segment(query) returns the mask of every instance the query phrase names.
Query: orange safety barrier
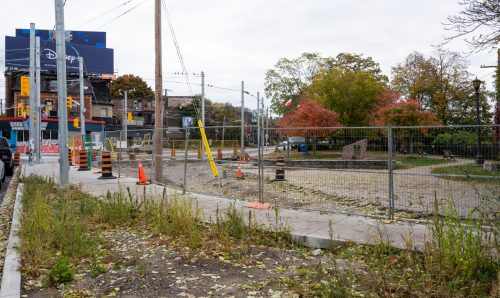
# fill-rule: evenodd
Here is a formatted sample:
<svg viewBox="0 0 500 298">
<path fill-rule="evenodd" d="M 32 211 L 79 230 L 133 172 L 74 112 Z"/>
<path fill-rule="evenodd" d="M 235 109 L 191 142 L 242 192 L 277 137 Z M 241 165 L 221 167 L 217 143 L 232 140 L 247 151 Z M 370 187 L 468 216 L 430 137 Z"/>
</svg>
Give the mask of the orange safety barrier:
<svg viewBox="0 0 500 298">
<path fill-rule="evenodd" d="M 73 166 L 72 161 L 72 150 L 70 149 L 68 149 L 68 160 L 69 166 Z"/>
<path fill-rule="evenodd" d="M 217 158 L 218 160 L 222 160 L 222 151 L 219 147 L 217 150 Z"/>
<path fill-rule="evenodd" d="M 19 166 L 20 164 L 20 154 L 19 152 L 15 152 L 14 155 L 14 166 Z"/>
<path fill-rule="evenodd" d="M 88 154 L 86 150 L 81 150 L 79 153 L 79 167 L 78 171 L 89 171 L 90 169 L 88 165 Z"/>
<path fill-rule="evenodd" d="M 97 179 L 115 179 L 118 177 L 113 176 L 112 173 L 112 164 L 111 153 L 106 151 L 103 151 L 102 154 L 102 172 L 101 170 L 102 175 Z"/>
</svg>

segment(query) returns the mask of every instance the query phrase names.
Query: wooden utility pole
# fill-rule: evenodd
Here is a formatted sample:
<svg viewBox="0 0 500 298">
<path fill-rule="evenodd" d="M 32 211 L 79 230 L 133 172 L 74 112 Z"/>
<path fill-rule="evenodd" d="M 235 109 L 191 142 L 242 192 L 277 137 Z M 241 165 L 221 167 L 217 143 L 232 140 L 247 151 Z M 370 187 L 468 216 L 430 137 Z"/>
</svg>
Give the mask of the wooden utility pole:
<svg viewBox="0 0 500 298">
<path fill-rule="evenodd" d="M 156 182 L 163 182 L 163 169 L 162 165 L 163 147 L 163 99 L 162 94 L 163 90 L 162 81 L 162 75 L 161 30 L 161 5 L 160 0 L 155 0 L 155 123 L 154 146 L 154 176 Z"/>
</svg>

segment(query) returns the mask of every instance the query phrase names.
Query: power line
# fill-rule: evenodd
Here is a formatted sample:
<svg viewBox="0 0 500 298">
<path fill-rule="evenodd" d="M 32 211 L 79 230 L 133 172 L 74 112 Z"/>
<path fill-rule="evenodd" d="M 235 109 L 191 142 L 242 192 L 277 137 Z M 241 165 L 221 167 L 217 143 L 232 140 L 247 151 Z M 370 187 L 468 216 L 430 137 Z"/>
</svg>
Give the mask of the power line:
<svg viewBox="0 0 500 298">
<path fill-rule="evenodd" d="M 135 0 L 129 0 L 125 2 L 103 13 L 93 18 L 92 18 L 84 23 L 81 24 L 77 26 L 74 27 L 79 28 L 95 20 L 100 18 L 109 13 L 119 9 L 120 8 Z"/>
<path fill-rule="evenodd" d="M 175 33 L 174 29 L 169 12 L 166 6 L 165 0 L 162 0 L 162 4 L 167 20 L 170 30 L 174 43 L 180 64 L 186 81 L 188 83 L 187 85 L 190 92 L 190 95 L 193 96 L 193 90 L 192 90 L 189 78 L 186 74 L 188 73 L 185 66 L 181 52 Z"/>
</svg>

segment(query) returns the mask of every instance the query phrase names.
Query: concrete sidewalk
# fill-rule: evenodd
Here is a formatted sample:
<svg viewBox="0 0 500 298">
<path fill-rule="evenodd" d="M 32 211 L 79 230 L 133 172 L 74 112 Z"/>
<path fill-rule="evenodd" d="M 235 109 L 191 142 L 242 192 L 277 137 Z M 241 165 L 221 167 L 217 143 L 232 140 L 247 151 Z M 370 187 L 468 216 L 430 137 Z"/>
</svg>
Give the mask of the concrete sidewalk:
<svg viewBox="0 0 500 298">
<path fill-rule="evenodd" d="M 416 249 L 423 249 L 424 241 L 429 239 L 429 231 L 424 224 L 402 221 L 398 221 L 390 223 L 383 223 L 383 221 L 367 217 L 342 214 L 325 214 L 318 212 L 280 208 L 279 213 L 280 222 L 291 229 L 292 236 L 298 241 L 309 247 L 318 248 L 323 248 L 348 242 L 352 242 L 364 244 L 375 244 L 381 237 L 395 247 L 406 248 L 405 239 L 411 238 Z M 74 167 L 70 167 L 69 179 L 71 184 L 80 185 L 83 190 L 97 196 L 105 195 L 108 191 L 115 192 L 129 188 L 132 194 L 142 196 L 145 190 L 147 194 L 163 194 L 164 186 L 154 185 L 144 186 L 136 185 L 136 178 L 122 178 L 110 180 L 103 180 L 97 179 L 101 174 L 92 174 L 99 169 L 88 171 L 79 171 Z M 224 210 L 232 203 L 246 214 L 251 210 L 252 213 L 260 223 L 269 226 L 275 224 L 275 209 L 264 210 L 249 209 L 250 202 L 238 201 L 193 193 L 187 193 L 183 196 L 194 198 L 201 209 L 205 220 L 214 219 L 217 209 Z M 29 175 L 33 174 L 53 178 L 58 181 L 59 165 L 56 158 L 44 158 L 44 163 L 30 166 L 24 163 L 21 175 Z M 179 191 L 169 188 L 165 188 L 168 194 L 180 193 Z"/>
</svg>

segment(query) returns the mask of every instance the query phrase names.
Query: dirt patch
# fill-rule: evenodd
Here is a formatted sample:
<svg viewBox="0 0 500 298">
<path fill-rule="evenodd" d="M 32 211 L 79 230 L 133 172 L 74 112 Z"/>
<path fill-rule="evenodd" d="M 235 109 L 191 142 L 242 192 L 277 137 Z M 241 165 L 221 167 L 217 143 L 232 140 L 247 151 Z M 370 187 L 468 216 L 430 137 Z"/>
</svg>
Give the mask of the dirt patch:
<svg viewBox="0 0 500 298">
<path fill-rule="evenodd" d="M 75 296 L 95 296 L 100 297 L 104 295 L 128 297 L 165 297 L 182 296 L 187 297 L 228 296 L 241 297 L 256 296 L 277 297 L 298 295 L 294 289 L 288 289 L 278 280 L 295 277 L 298 267 L 316 266 L 320 263 L 327 265 L 332 263 L 333 259 L 321 255 L 313 256 L 310 251 L 305 251 L 258 246 L 240 247 L 235 249 L 230 253 L 215 249 L 207 250 L 192 250 L 186 247 L 179 247 L 172 239 L 159 235 L 147 234 L 136 229 L 104 231 L 101 236 L 107 241 L 96 251 L 96 260 L 86 259 L 81 260 L 78 274 L 73 282 L 66 286 L 61 286 L 57 289 L 44 289 L 42 279 L 25 281 L 24 293 L 30 297 L 58 296 L 68 294 Z"/>
</svg>

